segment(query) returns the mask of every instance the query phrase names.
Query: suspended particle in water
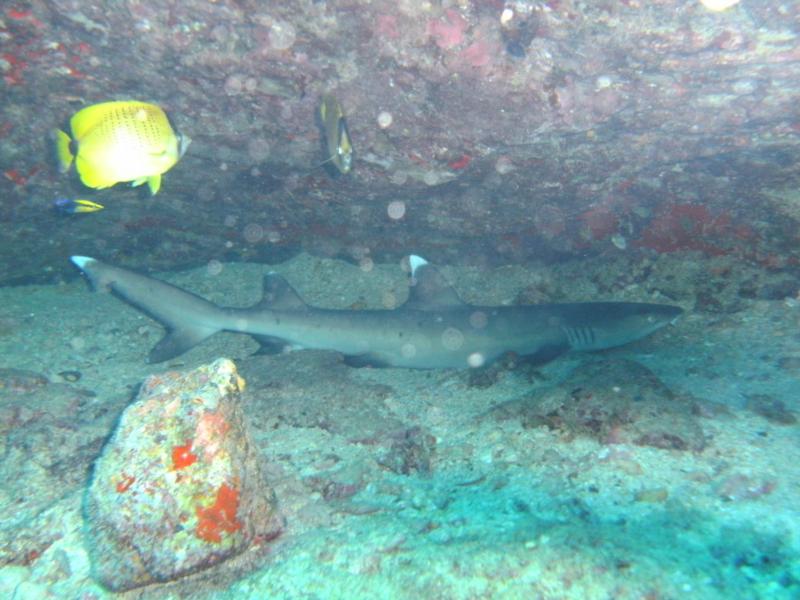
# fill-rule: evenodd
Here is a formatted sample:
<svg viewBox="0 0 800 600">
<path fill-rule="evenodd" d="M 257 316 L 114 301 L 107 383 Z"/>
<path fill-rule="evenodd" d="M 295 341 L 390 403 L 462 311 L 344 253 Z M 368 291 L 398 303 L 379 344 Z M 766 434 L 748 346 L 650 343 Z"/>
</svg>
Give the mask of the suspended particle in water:
<svg viewBox="0 0 800 600">
<path fill-rule="evenodd" d="M 252 161 L 256 163 L 264 162 L 270 156 L 270 145 L 268 141 L 262 138 L 251 138 L 247 144 L 247 152 Z"/>
<path fill-rule="evenodd" d="M 232 74 L 225 80 L 224 85 L 224 90 L 227 95 L 238 95 L 242 90 L 244 83 L 244 79 L 242 75 L 238 74 Z"/>
<path fill-rule="evenodd" d="M 464 337 L 461 331 L 455 328 L 449 327 L 442 333 L 441 340 L 443 346 L 449 350 L 456 350 L 460 348 L 464 341 Z"/>
<path fill-rule="evenodd" d="M 500 156 L 497 160 L 495 164 L 495 169 L 500 175 L 505 175 L 511 172 L 514 168 L 513 163 L 509 157 L 505 156 Z"/>
<path fill-rule="evenodd" d="M 222 272 L 223 268 L 223 264 L 219 261 L 215 259 L 211 259 L 207 264 L 207 273 L 212 276 L 218 275 Z"/>
<path fill-rule="evenodd" d="M 384 308 L 388 309 L 392 309 L 396 308 L 398 303 L 396 295 L 393 292 L 389 291 L 383 294 L 382 299 L 382 304 Z"/>
<path fill-rule="evenodd" d="M 280 232 L 274 230 L 270 230 L 267 234 L 267 238 L 268 242 L 273 243 L 277 243 L 281 240 L 281 236 Z"/>
<path fill-rule="evenodd" d="M 485 327 L 488 323 L 488 318 L 486 314 L 482 311 L 475 311 L 470 315 L 469 320 L 472 327 L 476 329 L 481 329 Z"/>
<path fill-rule="evenodd" d="M 374 267 L 374 262 L 370 257 L 364 257 L 359 262 L 359 267 L 362 271 L 366 272 L 370 272 Z"/>
<path fill-rule="evenodd" d="M 395 200 L 390 202 L 387 207 L 387 213 L 389 217 L 394 220 L 398 220 L 402 219 L 406 211 L 406 207 L 404 202 L 399 200 Z"/>
<path fill-rule="evenodd" d="M 244 227 L 243 234 L 246 241 L 250 243 L 256 243 L 260 241 L 264 238 L 264 230 L 262 226 L 254 223 L 250 223 Z"/>
<path fill-rule="evenodd" d="M 739 3 L 740 0 L 700 0 L 700 3 L 706 8 L 711 11 L 716 12 L 720 12 L 728 9 Z"/>
<path fill-rule="evenodd" d="M 383 111 L 378 114 L 377 121 L 378 125 L 381 129 L 385 129 L 389 128 L 392 124 L 393 118 L 392 114 L 387 111 Z"/>
<path fill-rule="evenodd" d="M 269 36 L 271 46 L 277 50 L 285 50 L 291 47 L 294 43 L 296 39 L 296 31 L 293 25 L 287 22 L 279 21 L 275 21 L 271 26 Z"/>
<path fill-rule="evenodd" d="M 595 91 L 600 90 L 608 88 L 612 85 L 612 80 L 610 76 L 606 75 L 601 75 L 596 79 L 595 84 Z"/>
<path fill-rule="evenodd" d="M 405 343 L 401 348 L 401 354 L 407 358 L 411 358 L 415 356 L 417 352 L 415 345 L 409 343 Z"/>
<path fill-rule="evenodd" d="M 434 186 L 440 184 L 440 177 L 438 173 L 434 171 L 429 171 L 424 174 L 423 179 L 424 183 L 429 186 Z"/>
<path fill-rule="evenodd" d="M 475 352 L 468 355 L 467 362 L 470 368 L 478 368 L 484 365 L 485 361 L 485 358 L 483 354 L 479 352 Z"/>
<path fill-rule="evenodd" d="M 403 172 L 396 172 L 391 175 L 390 180 L 394 185 L 402 185 L 406 183 L 408 178 L 407 173 Z"/>
</svg>

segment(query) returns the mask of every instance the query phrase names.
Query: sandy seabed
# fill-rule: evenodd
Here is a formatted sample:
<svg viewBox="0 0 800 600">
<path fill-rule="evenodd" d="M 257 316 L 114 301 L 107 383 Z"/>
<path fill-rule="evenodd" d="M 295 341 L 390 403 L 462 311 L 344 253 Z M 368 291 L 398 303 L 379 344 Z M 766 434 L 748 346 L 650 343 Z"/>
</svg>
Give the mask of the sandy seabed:
<svg viewBox="0 0 800 600">
<path fill-rule="evenodd" d="M 81 503 L 94 459 L 144 377 L 168 369 L 190 368 L 222 356 L 233 358 L 248 384 L 245 403 L 250 425 L 287 525 L 282 537 L 239 561 L 181 581 L 120 594 L 132 598 L 578 598 L 800 598 L 800 428 L 794 418 L 800 408 L 800 307 L 790 301 L 751 301 L 734 314 L 688 314 L 677 324 L 633 345 L 596 355 L 570 354 L 544 366 L 493 370 L 485 378 L 454 370 L 352 369 L 333 352 L 303 351 L 268 356 L 251 354 L 258 346 L 246 336 L 220 333 L 177 360 L 150 366 L 144 360 L 162 333 L 160 326 L 108 294 L 92 294 L 82 280 L 65 284 L 0 289 L 0 470 L 4 484 L 0 490 L 0 596 L 7 598 L 114 598 L 94 581 L 86 547 Z M 498 408 L 542 394 L 564 382 L 583 362 L 632 360 L 646 367 L 679 398 L 690 398 L 691 416 L 703 430 L 702 450 L 621 443 L 616 435 L 589 435 L 555 424 L 499 415 Z M 345 263 L 300 256 L 278 268 L 310 303 L 334 308 L 384 306 L 388 297 L 403 300 L 406 282 L 397 266 L 379 265 L 367 273 Z M 263 273 L 275 267 L 239 264 L 163 276 L 220 304 L 240 306 L 257 302 Z M 461 292 L 474 303 L 508 302 L 526 284 L 524 270 L 500 270 L 462 277 L 452 268 L 450 277 L 483 284 Z"/>
</svg>

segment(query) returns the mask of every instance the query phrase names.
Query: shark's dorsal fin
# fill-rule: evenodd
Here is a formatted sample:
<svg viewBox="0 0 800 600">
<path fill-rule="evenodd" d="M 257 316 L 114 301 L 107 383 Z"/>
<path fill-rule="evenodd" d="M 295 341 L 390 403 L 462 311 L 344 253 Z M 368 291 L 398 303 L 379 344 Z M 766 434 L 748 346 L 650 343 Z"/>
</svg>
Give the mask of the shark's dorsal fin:
<svg viewBox="0 0 800 600">
<path fill-rule="evenodd" d="M 262 308 L 279 309 L 286 310 L 307 308 L 306 304 L 297 293 L 282 276 L 275 272 L 271 272 L 264 276 L 263 285 L 263 292 L 262 299 L 256 306 Z"/>
<path fill-rule="evenodd" d="M 464 304 L 456 292 L 436 268 L 431 265 L 424 259 L 416 255 L 409 255 L 408 260 L 411 278 L 411 286 L 409 292 L 409 298 L 405 306 L 409 308 L 420 310 L 431 310 L 443 308 L 460 306 Z"/>
</svg>

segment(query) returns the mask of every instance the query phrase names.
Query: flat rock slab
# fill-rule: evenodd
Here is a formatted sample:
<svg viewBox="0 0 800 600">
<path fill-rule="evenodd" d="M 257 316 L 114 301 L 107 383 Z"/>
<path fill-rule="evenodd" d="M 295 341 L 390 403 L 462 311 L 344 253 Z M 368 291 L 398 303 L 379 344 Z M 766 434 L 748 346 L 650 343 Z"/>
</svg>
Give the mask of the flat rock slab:
<svg viewBox="0 0 800 600">
<path fill-rule="evenodd" d="M 524 427 L 546 426 L 552 429 L 559 429 L 570 435 L 583 435 L 595 438 L 602 443 L 628 443 L 667 449 L 701 451 L 705 445 L 704 433 L 696 417 L 697 405 L 695 399 L 675 394 L 648 369 L 637 362 L 626 360 L 609 359 L 587 362 L 580 366 L 561 384 L 525 396 L 497 406 L 490 414 L 499 419 L 519 418 Z"/>
<path fill-rule="evenodd" d="M 244 418 L 239 395 L 245 386 L 232 361 L 221 359 L 187 373 L 169 372 L 146 379 L 136 400 L 124 412 L 115 431 L 95 465 L 93 479 L 86 495 L 86 517 L 88 524 L 90 553 L 96 579 L 116 592 L 154 583 L 171 581 L 218 564 L 278 534 L 281 528 L 271 489 L 265 484 Z"/>
</svg>

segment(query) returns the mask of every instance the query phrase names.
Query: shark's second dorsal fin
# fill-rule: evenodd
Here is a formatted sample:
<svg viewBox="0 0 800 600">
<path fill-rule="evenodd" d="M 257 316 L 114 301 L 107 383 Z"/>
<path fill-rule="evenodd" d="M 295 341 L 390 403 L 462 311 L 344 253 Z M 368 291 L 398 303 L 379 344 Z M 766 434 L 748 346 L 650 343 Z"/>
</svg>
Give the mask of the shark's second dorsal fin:
<svg viewBox="0 0 800 600">
<path fill-rule="evenodd" d="M 263 293 L 261 301 L 255 307 L 286 310 L 307 308 L 306 304 L 297 293 L 283 277 L 277 273 L 271 272 L 264 276 L 263 285 Z"/>
<path fill-rule="evenodd" d="M 430 310 L 464 305 L 464 303 L 450 284 L 445 279 L 438 270 L 421 257 L 411 254 L 408 258 L 411 277 L 411 286 L 409 292 L 409 298 L 405 306 L 418 310 Z"/>
</svg>

